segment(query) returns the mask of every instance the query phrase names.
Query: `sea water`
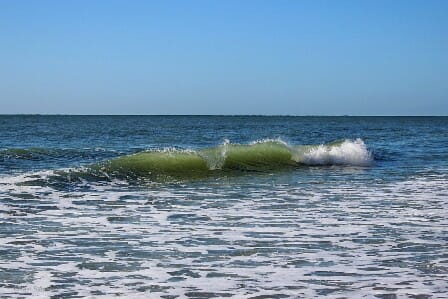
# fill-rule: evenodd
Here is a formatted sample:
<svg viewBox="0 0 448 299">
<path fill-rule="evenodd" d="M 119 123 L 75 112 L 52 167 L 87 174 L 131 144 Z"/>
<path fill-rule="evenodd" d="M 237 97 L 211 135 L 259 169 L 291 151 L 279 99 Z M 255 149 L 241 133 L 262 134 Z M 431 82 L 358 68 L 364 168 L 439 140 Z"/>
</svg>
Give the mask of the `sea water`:
<svg viewBox="0 0 448 299">
<path fill-rule="evenodd" d="M 446 298 L 448 288 L 448 117 L 316 117 L 212 116 L 26 116 L 0 116 L 0 298 L 109 298 L 113 297 L 150 298 Z"/>
</svg>

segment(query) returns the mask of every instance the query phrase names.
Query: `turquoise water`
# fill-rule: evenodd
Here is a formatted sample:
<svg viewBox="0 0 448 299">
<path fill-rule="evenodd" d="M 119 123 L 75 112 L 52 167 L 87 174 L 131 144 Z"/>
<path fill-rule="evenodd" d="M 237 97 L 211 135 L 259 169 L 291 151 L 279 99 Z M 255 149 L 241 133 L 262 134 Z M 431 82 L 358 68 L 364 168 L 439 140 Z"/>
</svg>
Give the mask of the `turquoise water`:
<svg viewBox="0 0 448 299">
<path fill-rule="evenodd" d="M 0 116 L 0 296 L 7 298 L 81 298 L 109 298 L 113 296 L 135 298 L 316 298 L 445 298 L 448 290 L 448 212 L 448 117 L 297 117 L 223 116 Z"/>
</svg>

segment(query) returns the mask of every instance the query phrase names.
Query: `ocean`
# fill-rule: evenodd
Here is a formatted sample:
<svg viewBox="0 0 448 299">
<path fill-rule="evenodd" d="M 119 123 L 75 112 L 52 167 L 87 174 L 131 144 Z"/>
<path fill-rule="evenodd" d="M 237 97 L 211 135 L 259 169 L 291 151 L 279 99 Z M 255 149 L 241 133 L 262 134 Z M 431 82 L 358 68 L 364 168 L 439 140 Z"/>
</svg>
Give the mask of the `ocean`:
<svg viewBox="0 0 448 299">
<path fill-rule="evenodd" d="M 296 298 L 447 298 L 448 292 L 448 117 L 348 117 L 240 116 L 76 116 L 2 115 L 0 122 L 0 298 L 7 298 Z"/>
</svg>

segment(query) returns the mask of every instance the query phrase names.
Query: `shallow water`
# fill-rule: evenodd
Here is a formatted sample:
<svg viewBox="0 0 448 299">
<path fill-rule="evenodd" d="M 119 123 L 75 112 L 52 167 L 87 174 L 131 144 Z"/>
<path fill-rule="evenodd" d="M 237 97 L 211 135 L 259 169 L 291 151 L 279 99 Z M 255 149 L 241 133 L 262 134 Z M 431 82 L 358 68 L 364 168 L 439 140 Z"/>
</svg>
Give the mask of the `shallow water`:
<svg viewBox="0 0 448 299">
<path fill-rule="evenodd" d="M 5 298 L 54 297 L 68 298 L 120 296 L 134 298 L 211 298 L 215 297 L 302 298 L 445 298 L 448 290 L 448 212 L 448 117 L 316 117 L 124 116 L 0 116 L 0 295 Z M 220 148 L 224 144 L 247 144 L 268 139 L 279 140 L 290 147 L 326 144 L 336 140 L 346 141 L 349 146 L 335 150 L 319 146 L 291 167 L 238 168 L 228 171 L 213 169 L 204 176 L 174 177 L 170 174 L 159 177 L 108 172 L 98 175 L 90 171 L 91 167 L 143 151 L 195 152 L 210 148 Z M 359 157 L 368 158 L 368 163 L 359 163 Z"/>
</svg>

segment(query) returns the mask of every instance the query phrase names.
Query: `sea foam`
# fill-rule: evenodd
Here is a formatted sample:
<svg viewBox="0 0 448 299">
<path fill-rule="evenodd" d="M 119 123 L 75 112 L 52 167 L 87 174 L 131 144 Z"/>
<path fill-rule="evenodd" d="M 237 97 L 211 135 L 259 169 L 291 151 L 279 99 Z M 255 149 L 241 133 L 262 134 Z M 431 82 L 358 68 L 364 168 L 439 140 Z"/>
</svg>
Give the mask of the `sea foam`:
<svg viewBox="0 0 448 299">
<path fill-rule="evenodd" d="M 364 166 L 369 166 L 373 161 L 373 156 L 361 138 L 354 140 L 345 140 L 342 142 L 328 145 L 324 144 L 312 147 L 305 151 L 300 156 L 300 163 L 311 165 L 341 165 Z"/>
</svg>

